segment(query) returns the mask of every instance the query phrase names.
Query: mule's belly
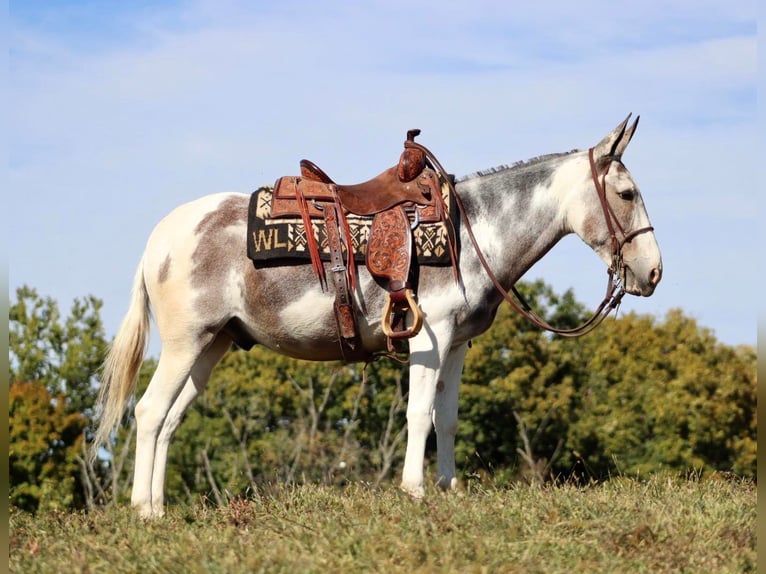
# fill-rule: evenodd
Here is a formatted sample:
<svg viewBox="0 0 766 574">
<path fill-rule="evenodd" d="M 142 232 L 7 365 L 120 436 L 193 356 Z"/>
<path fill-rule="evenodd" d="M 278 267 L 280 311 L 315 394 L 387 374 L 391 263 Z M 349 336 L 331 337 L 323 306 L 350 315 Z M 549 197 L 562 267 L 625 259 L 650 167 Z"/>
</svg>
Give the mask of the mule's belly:
<svg viewBox="0 0 766 574">
<path fill-rule="evenodd" d="M 230 331 L 237 331 L 242 342 L 241 346 L 259 344 L 287 356 L 308 360 L 341 360 L 345 358 L 342 353 L 334 308 L 335 295 L 333 287 L 322 290 L 310 266 L 306 265 L 254 269 L 251 264 L 246 272 L 245 298 L 242 303 L 241 325 Z M 357 327 L 363 350 L 370 354 L 385 350 L 385 338 L 380 329 L 380 316 L 383 298 L 379 293 L 380 289 L 364 282 L 368 296 L 356 302 Z"/>
</svg>

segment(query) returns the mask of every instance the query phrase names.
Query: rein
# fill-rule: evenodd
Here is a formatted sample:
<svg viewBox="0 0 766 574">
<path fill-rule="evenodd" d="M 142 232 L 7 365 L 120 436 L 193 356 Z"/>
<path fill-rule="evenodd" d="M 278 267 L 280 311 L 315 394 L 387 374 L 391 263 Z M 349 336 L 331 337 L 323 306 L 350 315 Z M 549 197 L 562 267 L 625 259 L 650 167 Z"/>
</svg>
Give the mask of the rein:
<svg viewBox="0 0 766 574">
<path fill-rule="evenodd" d="M 491 269 L 478 244 L 473 232 L 462 201 L 456 190 L 452 179 L 430 150 L 418 143 L 407 141 L 404 147 L 414 147 L 422 150 L 432 165 L 448 184 L 458 206 L 462 221 L 478 258 L 496 289 L 511 306 L 535 326 L 563 337 L 577 337 L 585 335 L 601 324 L 611 311 L 618 308 L 625 294 L 621 275 L 624 269 L 622 253 L 622 247 L 641 233 L 653 231 L 653 227 L 648 226 L 626 233 L 613 211 L 606 197 L 606 187 L 605 180 L 608 169 L 603 172 L 600 182 L 594 156 L 593 148 L 589 148 L 589 158 L 592 178 L 604 215 L 610 236 L 612 260 L 608 273 L 607 286 L 605 296 L 593 314 L 579 326 L 568 329 L 556 328 L 537 315 L 513 284 L 510 288 L 515 298 L 503 287 Z M 615 225 L 623 237 L 622 241 L 618 240 L 615 231 Z"/>
</svg>

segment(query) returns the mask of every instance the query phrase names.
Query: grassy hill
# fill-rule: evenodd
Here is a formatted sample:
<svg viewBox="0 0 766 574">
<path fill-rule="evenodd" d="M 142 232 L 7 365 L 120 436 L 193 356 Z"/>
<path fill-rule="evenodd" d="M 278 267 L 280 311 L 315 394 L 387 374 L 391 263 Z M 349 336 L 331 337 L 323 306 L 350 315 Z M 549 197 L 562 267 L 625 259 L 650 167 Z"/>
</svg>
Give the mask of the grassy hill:
<svg viewBox="0 0 766 574">
<path fill-rule="evenodd" d="M 233 499 L 223 507 L 202 502 L 192 507 L 171 507 L 162 520 L 142 521 L 127 507 L 114 507 L 88 513 L 49 513 L 37 516 L 12 512 L 10 520 L 10 572 L 95 572 L 220 573 L 245 572 L 498 572 L 550 573 L 561 572 L 754 572 L 756 563 L 756 488 L 752 482 L 716 475 L 710 478 L 680 479 L 662 475 L 637 480 L 622 477 L 583 487 L 565 484 L 538 488 L 519 484 L 506 488 L 471 485 L 457 494 L 430 493 L 424 501 L 415 501 L 393 488 L 375 490 L 359 484 L 344 488 L 275 486 L 244 499 Z"/>
</svg>

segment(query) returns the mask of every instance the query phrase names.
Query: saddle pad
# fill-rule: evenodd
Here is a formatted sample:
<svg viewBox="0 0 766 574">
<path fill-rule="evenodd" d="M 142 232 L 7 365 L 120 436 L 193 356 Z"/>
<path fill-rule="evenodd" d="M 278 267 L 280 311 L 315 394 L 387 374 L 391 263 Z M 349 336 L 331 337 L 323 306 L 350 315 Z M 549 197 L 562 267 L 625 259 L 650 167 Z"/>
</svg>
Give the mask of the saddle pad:
<svg viewBox="0 0 766 574">
<path fill-rule="evenodd" d="M 271 211 L 274 188 L 270 186 L 260 188 L 252 193 L 249 205 L 247 236 L 247 256 L 256 263 L 277 263 L 281 260 L 285 261 L 306 259 L 310 260 L 303 221 L 300 217 L 271 219 Z M 419 224 L 414 231 L 414 238 L 417 260 L 420 265 L 445 266 L 451 265 L 448 247 L 447 227 L 443 222 Z M 365 217 L 347 214 L 348 222 L 356 261 L 363 263 L 373 217 Z M 312 220 L 312 227 L 320 249 L 321 260 L 330 261 L 330 254 L 324 220 Z M 454 213 L 454 205 L 447 186 L 442 187 L 448 212 Z"/>
</svg>

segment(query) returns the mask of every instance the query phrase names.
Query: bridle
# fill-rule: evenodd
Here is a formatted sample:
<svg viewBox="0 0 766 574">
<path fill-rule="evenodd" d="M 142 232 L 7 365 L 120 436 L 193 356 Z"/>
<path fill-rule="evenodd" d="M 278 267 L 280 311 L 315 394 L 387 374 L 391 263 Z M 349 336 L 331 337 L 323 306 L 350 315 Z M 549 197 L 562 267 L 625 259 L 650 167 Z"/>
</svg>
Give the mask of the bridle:
<svg viewBox="0 0 766 574">
<path fill-rule="evenodd" d="M 510 289 L 515 297 L 511 296 L 501 284 L 491 269 L 478 244 L 473 232 L 462 201 L 455 188 L 453 181 L 432 153 L 424 146 L 415 142 L 406 142 L 405 146 L 416 147 L 424 151 L 433 168 L 439 172 L 448 185 L 460 212 L 461 219 L 479 260 L 488 276 L 497 290 L 507 302 L 525 318 L 538 327 L 563 337 L 578 337 L 593 331 L 614 310 L 618 308 L 625 293 L 623 285 L 625 270 L 622 252 L 623 247 L 637 236 L 655 230 L 651 225 L 627 232 L 620 223 L 606 197 L 606 176 L 609 168 L 605 169 L 600 179 L 594 156 L 594 149 L 590 148 L 588 152 L 592 178 L 602 209 L 610 236 L 611 258 L 605 296 L 593 314 L 579 326 L 572 328 L 558 328 L 549 324 L 534 311 L 513 284 Z M 621 161 L 617 156 L 610 156 L 611 160 Z M 622 240 L 618 239 L 616 230 L 619 230 Z"/>
<path fill-rule="evenodd" d="M 592 177 L 605 218 L 610 237 L 611 251 L 611 261 L 610 272 L 621 280 L 624 279 L 624 267 L 622 253 L 622 249 L 626 243 L 630 243 L 637 235 L 655 230 L 652 226 L 648 226 L 636 229 L 630 232 L 626 232 L 620 223 L 606 197 L 606 186 L 605 179 L 608 172 L 608 167 L 603 173 L 600 182 L 598 178 L 598 171 L 594 157 L 594 149 L 590 148 L 588 153 Z M 615 156 L 607 156 L 611 165 L 612 160 L 621 162 L 620 158 Z M 615 230 L 615 225 L 624 239 L 618 240 Z"/>
</svg>

